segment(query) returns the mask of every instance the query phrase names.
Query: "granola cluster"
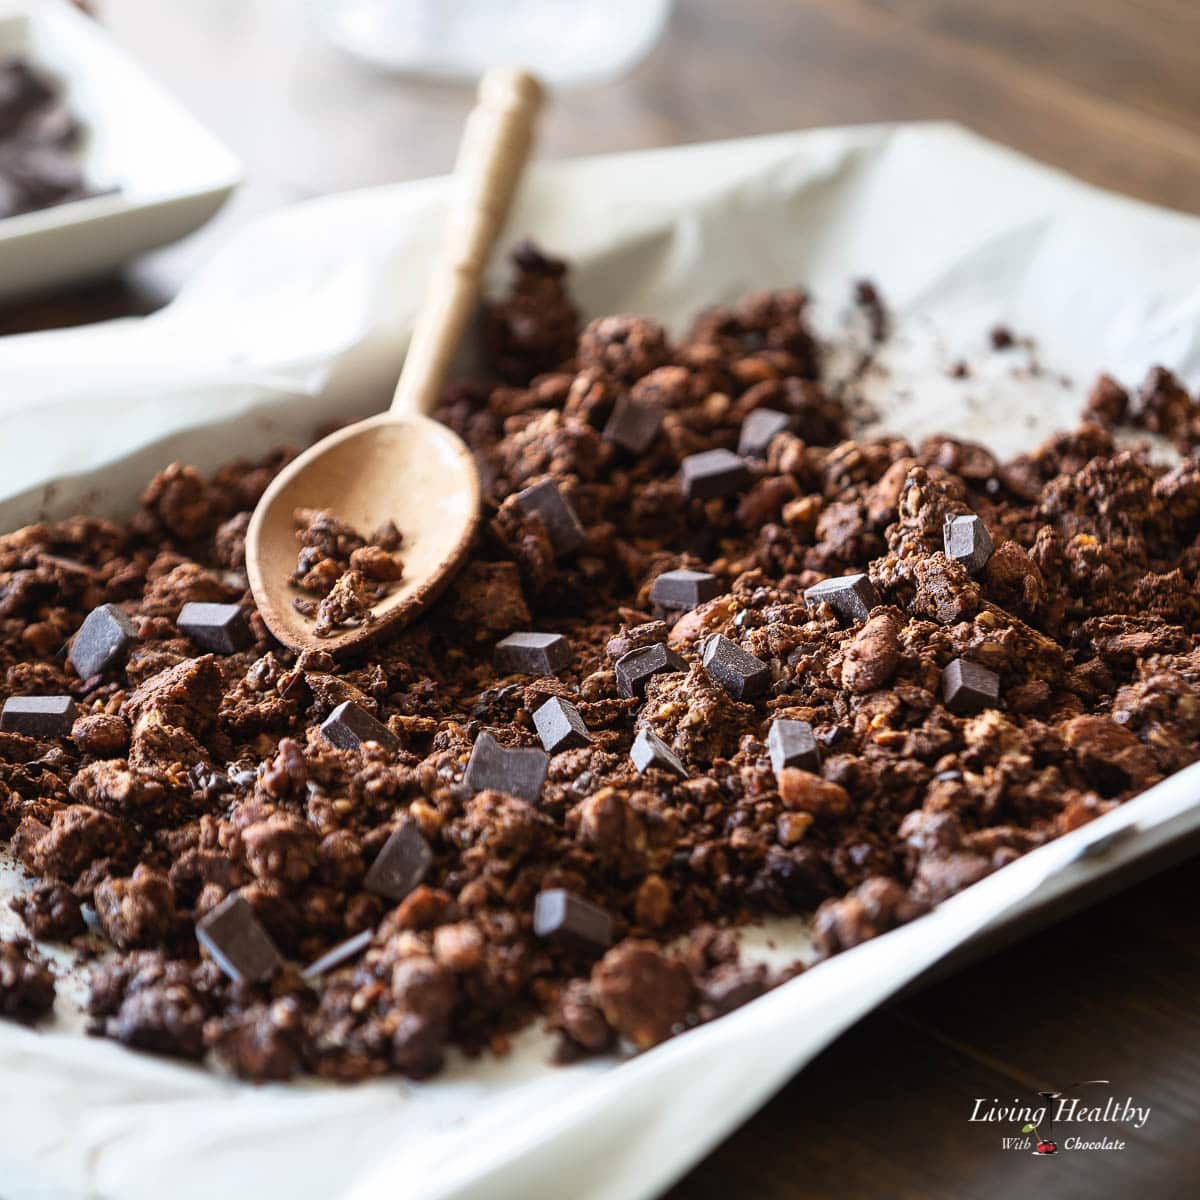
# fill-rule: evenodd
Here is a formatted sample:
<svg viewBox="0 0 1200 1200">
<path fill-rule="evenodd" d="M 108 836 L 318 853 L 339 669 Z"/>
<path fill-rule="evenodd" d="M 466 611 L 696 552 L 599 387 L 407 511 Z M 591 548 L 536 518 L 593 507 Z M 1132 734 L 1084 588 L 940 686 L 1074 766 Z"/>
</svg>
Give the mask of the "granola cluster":
<svg viewBox="0 0 1200 1200">
<path fill-rule="evenodd" d="M 608 316 L 579 329 L 561 264 L 524 247 L 513 297 L 491 305 L 487 321 L 497 383 L 451 387 L 440 415 L 472 448 L 485 486 L 486 529 L 444 602 L 424 620 L 344 659 L 280 647 L 253 611 L 241 559 L 248 512 L 285 455 L 204 477 L 176 463 L 154 479 L 128 525 L 82 516 L 0 537 L 0 697 L 70 697 L 79 709 L 64 736 L 0 731 L 0 835 L 37 883 L 12 904 L 35 939 L 71 940 L 92 920 L 116 953 L 91 973 L 95 1031 L 140 1049 L 197 1060 L 211 1051 L 246 1078 L 424 1076 L 438 1070 L 448 1046 L 499 1052 L 530 1019 L 548 1017 L 566 1057 L 648 1046 L 753 999 L 784 976 L 741 961 L 731 926 L 757 916 L 814 912 L 817 949 L 829 956 L 899 925 L 1047 840 L 1078 827 L 1200 757 L 1199 461 L 1156 466 L 1143 450 L 1118 449 L 1108 428 L 1129 415 L 1114 383 L 1099 386 L 1083 426 L 1007 463 L 954 438 L 854 440 L 798 292 L 763 294 L 705 313 L 678 342 L 648 317 Z M 378 581 L 377 551 L 327 513 L 305 515 L 297 582 L 327 600 L 347 573 Z M 114 604 L 134 625 L 123 657 L 84 679 L 59 654 L 89 613 Z M 204 654 L 176 623 L 185 604 L 239 605 L 248 616 L 248 648 Z M 22 947 L 0 946 L 0 1009 L 26 1015 L 46 1009 L 47 981 Z M 195 930 L 217 916 L 266 935 L 252 974 L 201 947 Z M 1194 403 L 1164 371 L 1155 373 L 1139 409 L 1144 427 L 1190 431 Z M 778 413 L 778 433 L 744 441 L 747 418 Z M 879 339 L 888 326 L 877 292 L 863 291 Z M 551 744 L 545 763 L 505 756 Z M 966 553 L 953 552 L 949 526 L 969 535 Z M 544 660 L 548 674 L 509 668 Z"/>
<path fill-rule="evenodd" d="M 297 611 L 315 620 L 313 633 L 322 638 L 345 626 L 370 623 L 374 618 L 371 605 L 383 598 L 404 573 L 403 559 L 398 552 L 403 536 L 392 521 L 386 522 L 368 539 L 327 510 L 297 509 L 294 515 L 299 552 L 291 583 L 306 595 L 294 597 L 293 604 Z"/>
</svg>

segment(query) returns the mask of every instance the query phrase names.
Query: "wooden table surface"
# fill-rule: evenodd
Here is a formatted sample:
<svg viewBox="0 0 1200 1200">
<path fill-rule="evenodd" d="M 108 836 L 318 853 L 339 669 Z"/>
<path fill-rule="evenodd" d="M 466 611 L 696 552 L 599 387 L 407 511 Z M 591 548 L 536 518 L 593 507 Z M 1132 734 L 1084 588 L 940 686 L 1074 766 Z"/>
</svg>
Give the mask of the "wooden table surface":
<svg viewBox="0 0 1200 1200">
<path fill-rule="evenodd" d="M 800 1197 L 991 1199 L 997 1197 L 1182 1197 L 1200 1194 L 1200 1106 L 1200 938 L 1193 858 L 895 1002 L 849 1031 L 669 1193 L 672 1200 L 796 1200 Z M 831 124 L 948 117 L 1106 187 L 1183 210 L 1200 210 L 1200 4 L 1184 0 L 679 0 L 667 36 L 637 71 L 619 82 L 557 97 L 545 123 L 541 152 L 550 158 Z M 209 229 L 144 261 L 118 280 L 0 311 L 0 331 L 31 329 L 147 312 L 163 304 L 228 232 L 260 213 L 304 197 L 448 170 L 469 94 L 460 88 L 413 84 L 362 69 L 323 45 L 306 25 L 300 0 L 100 0 L 101 14 L 116 36 L 245 161 L 247 184 Z M 1151 1119 L 1122 1152 L 1077 1153 L 1050 1159 L 1001 1151 L 997 1127 L 968 1122 L 974 1098 L 1024 1096 L 1029 1085 L 1096 1077 L 1153 1108 Z"/>
</svg>

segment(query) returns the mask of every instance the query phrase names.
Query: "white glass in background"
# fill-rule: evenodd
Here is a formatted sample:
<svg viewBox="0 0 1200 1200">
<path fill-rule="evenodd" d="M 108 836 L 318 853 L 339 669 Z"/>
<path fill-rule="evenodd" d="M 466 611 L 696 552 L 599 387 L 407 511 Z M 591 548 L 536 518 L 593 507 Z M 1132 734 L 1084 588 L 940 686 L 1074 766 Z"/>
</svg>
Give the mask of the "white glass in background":
<svg viewBox="0 0 1200 1200">
<path fill-rule="evenodd" d="M 310 0 L 317 23 L 327 40 L 352 55 L 386 70 L 437 79 L 460 81 L 474 80 L 491 65 L 521 64 L 554 86 L 594 83 L 618 77 L 638 63 L 657 43 L 669 15 L 673 0 Z"/>
</svg>

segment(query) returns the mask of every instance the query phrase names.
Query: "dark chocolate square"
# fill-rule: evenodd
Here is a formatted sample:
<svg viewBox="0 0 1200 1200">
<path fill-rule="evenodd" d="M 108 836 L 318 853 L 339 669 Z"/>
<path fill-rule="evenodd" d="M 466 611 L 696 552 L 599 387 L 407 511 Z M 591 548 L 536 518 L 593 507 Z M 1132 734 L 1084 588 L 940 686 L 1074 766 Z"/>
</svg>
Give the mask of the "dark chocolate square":
<svg viewBox="0 0 1200 1200">
<path fill-rule="evenodd" d="M 949 663 L 942 673 L 942 686 L 945 707 L 957 715 L 969 715 L 997 705 L 999 700 L 999 677 L 997 673 L 979 664 L 963 658 L 958 658 Z"/>
<path fill-rule="evenodd" d="M 496 670 L 507 673 L 520 673 L 534 675 L 553 675 L 569 666 L 572 658 L 570 643 L 561 634 L 534 632 L 515 632 L 502 639 L 496 646 L 494 652 Z"/>
<path fill-rule="evenodd" d="M 993 541 L 981 518 L 974 514 L 949 517 L 944 526 L 944 547 L 946 556 L 960 563 L 972 574 L 977 574 L 985 567 L 993 551 Z"/>
<path fill-rule="evenodd" d="M 233 654 L 250 646 L 253 639 L 244 612 L 237 604 L 190 602 L 183 606 L 175 624 L 197 646 L 210 652 L 223 655 Z"/>
<path fill-rule="evenodd" d="M 662 608 L 674 611 L 688 611 L 723 593 L 724 586 L 718 576 L 711 573 L 684 568 L 661 573 L 653 583 L 650 595 L 652 602 Z"/>
<path fill-rule="evenodd" d="M 768 734 L 767 745 L 773 768 L 777 776 L 785 767 L 799 768 L 812 772 L 818 771 L 820 767 L 820 755 L 812 727 L 808 722 L 782 718 L 773 721 Z"/>
<path fill-rule="evenodd" d="M 688 774 L 687 768 L 669 746 L 657 735 L 650 730 L 643 728 L 638 732 L 630 751 L 630 756 L 639 773 L 643 774 L 651 767 L 686 778 Z"/>
<path fill-rule="evenodd" d="M 704 645 L 702 660 L 706 673 L 734 699 L 745 701 L 752 701 L 764 695 L 770 683 L 770 670 L 767 664 L 722 635 L 715 635 L 708 638 Z"/>
<path fill-rule="evenodd" d="M 603 909 L 564 889 L 548 889 L 537 894 L 534 905 L 533 930 L 536 936 L 543 938 L 553 938 L 579 950 L 597 952 L 605 949 L 612 943 L 613 923 L 611 916 Z"/>
<path fill-rule="evenodd" d="M 331 711 L 319 728 L 322 736 L 337 748 L 348 750 L 359 750 L 365 741 L 374 741 L 385 749 L 394 753 L 400 749 L 400 739 L 372 715 L 352 701 L 345 701 Z"/>
<path fill-rule="evenodd" d="M 684 671 L 688 669 L 687 662 L 661 642 L 650 646 L 642 647 L 630 651 L 617 660 L 615 668 L 619 694 L 626 697 L 643 697 L 649 680 L 656 674 Z"/>
<path fill-rule="evenodd" d="M 390 835 L 366 874 L 363 885 L 366 890 L 397 902 L 403 899 L 423 881 L 433 861 L 432 849 L 414 820 L 406 817 Z"/>
<path fill-rule="evenodd" d="M 822 602 L 828 604 L 841 619 L 848 622 L 865 621 L 873 607 L 878 604 L 878 597 L 868 575 L 861 573 L 827 579 L 807 589 L 804 594 L 806 603 L 811 608 Z"/>
<path fill-rule="evenodd" d="M 586 542 L 586 534 L 574 510 L 553 480 L 544 480 L 517 493 L 517 504 L 525 514 L 538 516 L 544 525 L 556 557 L 564 557 L 577 551 Z"/>
<path fill-rule="evenodd" d="M 132 620 L 116 604 L 100 605 L 89 613 L 74 636 L 68 657 L 81 679 L 89 679 L 107 670 L 123 665 L 133 644 L 137 639 L 137 630 Z"/>
<path fill-rule="evenodd" d="M 570 749 L 591 745 L 592 739 L 577 708 L 568 701 L 560 697 L 552 697 L 533 712 L 533 721 L 544 748 L 551 755 Z"/>
<path fill-rule="evenodd" d="M 683 459 L 680 466 L 680 479 L 685 496 L 689 499 L 708 499 L 726 497 L 748 489 L 751 479 L 750 472 L 744 460 L 727 449 L 715 449 L 691 455 Z"/>
<path fill-rule="evenodd" d="M 488 789 L 496 790 L 533 803 L 539 799 L 549 766 L 549 757 L 545 751 L 537 748 L 521 748 L 507 749 L 501 746 L 490 733 L 480 733 L 475 743 L 463 779 L 464 785 L 473 793 Z"/>
<path fill-rule="evenodd" d="M 765 458 L 771 441 L 780 433 L 789 429 L 793 419 L 787 414 L 767 409 L 755 409 L 744 418 L 739 435 L 738 454 L 745 458 Z"/>
<path fill-rule="evenodd" d="M 6 700 L 0 713 L 0 731 L 18 733 L 33 738 L 56 738 L 68 736 L 78 712 L 76 704 L 70 696 L 60 695 L 56 696 L 13 696 Z"/>
<path fill-rule="evenodd" d="M 361 955 L 370 945 L 374 936 L 374 930 L 365 930 L 336 945 L 306 968 L 302 973 L 305 980 L 314 980 L 347 963 Z"/>
<path fill-rule="evenodd" d="M 196 926 L 196 936 L 218 965 L 229 977 L 238 982 L 264 982 L 272 977 L 282 964 L 282 957 L 256 915 L 252 906 L 239 892 L 234 892 L 208 913 Z"/>
<path fill-rule="evenodd" d="M 603 431 L 603 437 L 637 456 L 644 454 L 653 443 L 660 429 L 663 417 L 663 407 L 652 401 L 634 401 L 627 395 L 620 395 L 617 400 L 611 415 Z"/>
</svg>

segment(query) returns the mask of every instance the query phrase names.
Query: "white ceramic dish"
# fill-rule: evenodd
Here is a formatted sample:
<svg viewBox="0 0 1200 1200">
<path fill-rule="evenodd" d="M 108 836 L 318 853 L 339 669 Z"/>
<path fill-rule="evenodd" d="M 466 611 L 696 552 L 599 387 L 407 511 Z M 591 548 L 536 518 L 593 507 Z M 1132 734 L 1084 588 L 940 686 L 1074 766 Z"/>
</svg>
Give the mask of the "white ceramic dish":
<svg viewBox="0 0 1200 1200">
<path fill-rule="evenodd" d="M 0 299 L 8 299 L 104 275 L 137 255 L 173 241 L 200 227 L 216 213 L 239 181 L 240 169 L 236 158 L 186 112 L 113 41 L 99 23 L 84 16 L 63 0 L 35 0 L 4 13 L 2 45 L 7 52 L 20 46 L 36 66 L 52 75 L 64 89 L 66 103 L 84 124 L 83 167 L 88 184 L 104 194 L 0 220 Z"/>
<path fill-rule="evenodd" d="M 697 1159 L 850 1024 L 972 938 L 1052 901 L 1063 902 L 1200 829 L 1200 764 L 973 886 L 924 918 L 829 961 L 743 1009 L 630 1061 L 601 1060 L 552 1069 L 539 1031 L 522 1034 L 507 1059 L 455 1060 L 445 1075 L 419 1085 L 389 1079 L 355 1087 L 243 1086 L 218 1075 L 82 1037 L 70 986 L 53 1023 L 36 1032 L 0 1023 L 0 1194 L 7 1200 L 200 1200 L 284 1195 L 309 1200 L 648 1200 Z M 573 287 L 586 314 L 640 310 L 679 328 L 699 308 L 756 287 L 809 283 L 822 329 L 836 328 L 850 281 L 869 273 L 880 285 L 901 331 L 875 401 L 891 427 L 916 440 L 937 427 L 991 442 L 1007 455 L 1074 421 L 1091 376 L 1103 366 L 1132 381 L 1157 361 L 1200 383 L 1200 221 L 1101 193 L 950 126 L 898 126 L 816 131 L 548 165 L 533 171 L 511 225 L 574 261 Z M 0 414 L 6 469 L 0 476 L 0 529 L 88 505 L 98 512 L 127 512 L 148 475 L 175 456 L 208 467 L 385 405 L 441 229 L 447 184 L 432 180 L 315 201 L 280 213 L 240 233 L 168 309 L 146 320 L 0 340 Z M 995 354 L 966 385 L 947 378 L 946 364 L 983 346 L 996 321 L 1039 336 L 1044 373 L 1034 379 Z M 769 926 L 783 956 L 805 952 L 803 921 Z M 22 884 L 0 861 L 0 931 L 17 925 L 2 898 Z M 1075 385 L 1063 388 L 1051 367 L 1071 372 Z"/>
</svg>

